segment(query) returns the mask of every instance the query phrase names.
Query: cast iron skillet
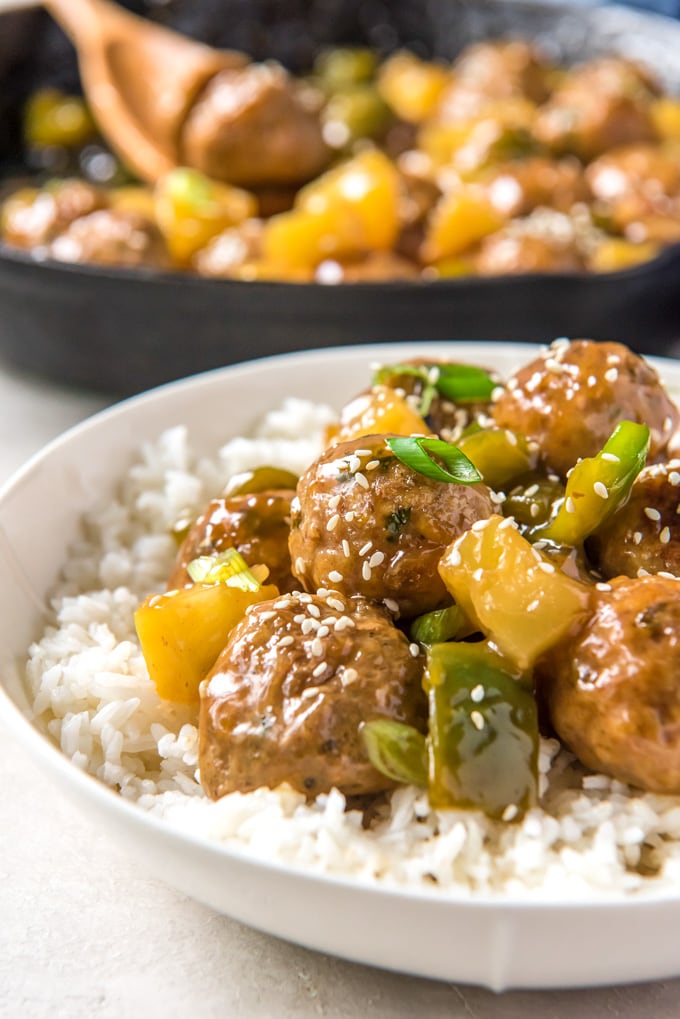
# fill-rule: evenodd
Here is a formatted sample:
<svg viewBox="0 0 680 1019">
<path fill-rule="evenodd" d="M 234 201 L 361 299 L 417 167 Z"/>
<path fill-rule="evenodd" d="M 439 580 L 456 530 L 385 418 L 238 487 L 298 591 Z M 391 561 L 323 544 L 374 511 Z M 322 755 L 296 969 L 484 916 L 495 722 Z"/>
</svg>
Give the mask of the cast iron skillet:
<svg viewBox="0 0 680 1019">
<path fill-rule="evenodd" d="M 54 379 L 117 395 L 130 393 L 201 370 L 283 351 L 361 342 L 457 339 L 545 342 L 562 335 L 622 340 L 643 353 L 680 353 L 680 245 L 646 265 L 615 274 L 534 276 L 337 286 L 226 281 L 148 270 L 117 270 L 35 261 L 21 253 L 0 249 L 0 355 L 8 363 Z M 405 44 L 425 55 L 453 58 L 468 43 L 484 38 L 512 35 L 535 38 L 549 56 L 571 63 L 605 52 L 617 52 L 645 61 L 671 91 L 680 93 L 680 23 L 618 7 L 585 8 L 515 0 L 310 0 L 204 0 L 169 0 L 155 15 L 210 43 L 243 48 L 258 58 L 275 56 L 296 70 L 308 66 L 317 48 L 332 43 L 366 43 L 386 52 Z M 42 12 L 3 17 L 0 39 L 0 173 L 15 170 L 19 160 L 16 125 L 22 100 L 38 83 L 73 87 L 78 78 L 69 46 Z"/>
</svg>

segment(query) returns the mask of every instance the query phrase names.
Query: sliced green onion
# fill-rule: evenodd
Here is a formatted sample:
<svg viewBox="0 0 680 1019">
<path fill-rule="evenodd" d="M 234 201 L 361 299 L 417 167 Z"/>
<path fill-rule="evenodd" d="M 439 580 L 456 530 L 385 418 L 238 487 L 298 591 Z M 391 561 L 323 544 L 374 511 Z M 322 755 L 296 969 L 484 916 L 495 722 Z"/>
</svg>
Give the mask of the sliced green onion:
<svg viewBox="0 0 680 1019">
<path fill-rule="evenodd" d="M 373 385 L 388 383 L 394 376 L 403 375 L 417 378 L 423 383 L 422 404 L 420 411 L 423 417 L 427 415 L 435 392 L 455 403 L 485 402 L 489 400 L 497 384 L 486 370 L 473 365 L 459 364 L 440 364 L 432 363 L 420 365 L 400 364 L 381 366 L 373 375 Z"/>
<path fill-rule="evenodd" d="M 196 583 L 213 584 L 223 584 L 246 591 L 258 591 L 262 586 L 238 551 L 232 547 L 214 556 L 201 556 L 191 561 L 186 568 L 192 580 Z"/>
<path fill-rule="evenodd" d="M 386 439 L 386 443 L 392 452 L 402 463 L 431 480 L 448 483 L 473 484 L 482 481 L 481 476 L 470 460 L 455 446 L 439 439 L 413 436 L 409 437 L 391 437 Z M 444 467 L 437 460 L 443 461 Z"/>
<path fill-rule="evenodd" d="M 438 378 L 432 381 L 440 394 L 455 403 L 478 402 L 487 402 L 497 385 L 487 371 L 478 367 L 469 365 L 445 365 L 437 366 L 439 370 Z"/>
<path fill-rule="evenodd" d="M 370 762 L 380 772 L 398 783 L 415 785 L 423 788 L 427 786 L 427 752 L 425 736 L 412 726 L 388 719 L 381 719 L 361 724 L 360 730 Z"/>
</svg>

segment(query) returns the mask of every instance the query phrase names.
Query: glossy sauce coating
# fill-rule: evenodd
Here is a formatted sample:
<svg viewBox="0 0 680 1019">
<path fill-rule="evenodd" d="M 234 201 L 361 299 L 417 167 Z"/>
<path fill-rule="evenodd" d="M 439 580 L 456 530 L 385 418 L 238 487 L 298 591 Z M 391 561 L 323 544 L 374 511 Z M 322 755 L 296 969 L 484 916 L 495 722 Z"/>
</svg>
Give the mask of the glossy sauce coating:
<svg viewBox="0 0 680 1019">
<path fill-rule="evenodd" d="M 630 784 L 661 793 L 680 794 L 680 581 L 653 576 L 638 579 L 618 578 L 605 590 L 595 590 L 595 611 L 577 638 L 552 650 L 542 666 L 539 689 L 546 699 L 554 729 L 584 765 Z"/>
<path fill-rule="evenodd" d="M 624 419 L 647 424 L 651 433 L 650 458 L 659 459 L 678 425 L 678 411 L 664 390 L 655 370 L 642 359 L 620 344 L 584 341 L 557 341 L 512 376 L 494 407 L 493 416 L 498 425 L 512 430 L 538 443 L 540 456 L 544 464 L 562 476 L 581 458 L 593 456 L 600 450 L 618 423 Z"/>
<path fill-rule="evenodd" d="M 588 551 L 605 579 L 623 575 L 634 578 L 642 570 L 652 573 L 667 572 L 680 577 L 680 459 L 664 464 L 650 465 L 642 471 L 633 485 L 629 499 L 588 542 Z"/>
<path fill-rule="evenodd" d="M 232 547 L 238 550 L 249 566 L 264 564 L 271 570 L 267 582 L 276 585 L 281 592 L 292 591 L 297 585 L 291 573 L 288 545 L 292 491 L 278 490 L 214 499 L 192 526 L 180 548 L 168 584 L 168 589 L 179 588 L 192 583 L 187 570 L 188 564 L 198 557 L 222 552 Z"/>
<path fill-rule="evenodd" d="M 478 520 L 489 517 L 494 508 L 486 485 L 447 484 L 430 480 L 401 463 L 385 445 L 385 436 L 373 435 L 340 443 L 323 453 L 300 480 L 295 501 L 289 545 L 293 572 L 308 590 L 333 586 L 348 596 L 359 595 L 379 603 L 387 598 L 405 619 L 444 606 L 451 601 L 436 569 L 440 558 L 451 541 Z"/>
<path fill-rule="evenodd" d="M 202 688 L 200 715 L 200 751 L 201 781 L 208 795 L 215 799 L 233 790 L 245 791 L 286 782 L 311 798 L 334 787 L 347 795 L 374 793 L 392 787 L 394 783 L 374 769 L 369 761 L 359 732 L 360 723 L 378 719 L 391 719 L 424 728 L 425 700 L 421 687 L 422 659 L 413 655 L 407 637 L 396 629 L 385 612 L 359 599 L 354 603 L 335 592 L 327 592 L 325 597 L 297 593 L 255 606 L 235 629 Z"/>
</svg>

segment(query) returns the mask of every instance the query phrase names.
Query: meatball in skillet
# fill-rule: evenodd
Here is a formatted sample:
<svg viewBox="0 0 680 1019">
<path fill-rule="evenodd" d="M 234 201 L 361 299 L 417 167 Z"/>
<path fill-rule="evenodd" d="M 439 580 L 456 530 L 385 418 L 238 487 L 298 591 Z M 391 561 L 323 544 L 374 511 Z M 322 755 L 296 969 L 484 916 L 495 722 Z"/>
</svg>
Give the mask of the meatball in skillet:
<svg viewBox="0 0 680 1019">
<path fill-rule="evenodd" d="M 203 787 L 213 800 L 232 791 L 246 792 L 262 786 L 275 787 L 285 782 L 312 798 L 336 787 L 347 796 L 374 793 L 393 787 L 393 783 L 370 765 L 360 733 L 361 722 L 386 718 L 423 728 L 426 712 L 421 683 L 421 663 L 403 634 L 393 626 L 385 612 L 361 600 L 351 602 L 335 592 L 319 592 L 318 597 L 298 592 L 254 606 L 233 633 L 201 689 L 199 762 Z"/>
<path fill-rule="evenodd" d="M 407 619 L 449 604 L 450 599 L 436 569 L 440 558 L 451 541 L 478 520 L 488 518 L 494 509 L 488 488 L 484 484 L 467 485 L 443 483 L 426 478 L 398 460 L 386 444 L 386 435 L 371 435 L 340 443 L 324 452 L 300 479 L 292 509 L 293 513 L 289 545 L 293 571 L 308 591 L 331 586 L 348 596 L 359 595 L 376 602 L 384 601 Z"/>
<path fill-rule="evenodd" d="M 328 163 L 330 154 L 323 139 L 319 115 L 305 100 L 305 95 L 282 67 L 274 64 L 251 64 L 243 68 L 225 70 L 214 77 L 188 115 L 182 130 L 181 147 L 183 161 L 215 179 L 250 188 L 303 183 L 317 175 Z"/>
<path fill-rule="evenodd" d="M 2 228 L 3 238 L 7 243 L 20 248 L 33 248 L 47 245 L 76 219 L 90 214 L 107 206 L 107 198 L 103 191 L 83 181 L 77 180 L 65 180 L 37 191 L 24 190 L 9 198 L 2 208 Z"/>
<path fill-rule="evenodd" d="M 188 564 L 197 557 L 223 552 L 230 547 L 236 548 L 250 566 L 264 563 L 270 570 L 268 582 L 276 585 L 281 592 L 289 592 L 299 586 L 292 575 L 288 547 L 291 501 L 295 492 L 287 490 L 272 490 L 258 493 L 217 498 L 211 501 L 205 511 L 192 526 L 180 548 L 168 584 L 169 589 L 180 588 L 192 582 L 187 571 Z"/>
<path fill-rule="evenodd" d="M 618 343 L 598 343 L 586 340 L 569 341 L 561 340 L 554 343 L 537 358 L 519 370 L 510 380 L 494 406 L 494 418 L 497 425 L 517 432 L 538 443 L 540 456 L 548 467 L 564 477 L 579 458 L 593 456 L 600 450 L 618 423 L 625 419 L 647 424 L 651 432 L 650 457 L 655 460 L 662 456 L 678 425 L 678 411 L 666 393 L 655 370 L 639 357 Z"/>
<path fill-rule="evenodd" d="M 541 668 L 539 688 L 546 701 L 552 723 L 557 733 L 584 765 L 627 783 L 658 793 L 679 794 L 680 786 L 680 581 L 651 575 L 639 579 L 617 578 L 604 590 L 594 590 L 594 613 L 578 637 L 553 649 Z"/>
<path fill-rule="evenodd" d="M 643 469 L 633 485 L 628 502 L 613 514 L 600 529 L 588 541 L 588 552 L 605 579 L 620 576 L 636 577 L 641 569 L 652 574 L 666 572 L 680 577 L 680 459 L 663 464 L 651 465 Z"/>
<path fill-rule="evenodd" d="M 164 242 L 155 224 L 145 216 L 129 210 L 101 209 L 75 220 L 55 238 L 50 247 L 50 254 L 59 261 L 116 266 L 148 266 L 163 267 L 169 263 Z"/>
</svg>

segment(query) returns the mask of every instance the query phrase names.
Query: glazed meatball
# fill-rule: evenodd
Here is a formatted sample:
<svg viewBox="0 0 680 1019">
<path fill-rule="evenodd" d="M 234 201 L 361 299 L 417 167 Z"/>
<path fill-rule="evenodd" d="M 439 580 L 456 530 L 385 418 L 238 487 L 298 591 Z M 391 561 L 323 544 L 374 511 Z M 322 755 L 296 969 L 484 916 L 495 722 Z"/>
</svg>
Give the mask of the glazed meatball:
<svg viewBox="0 0 680 1019">
<path fill-rule="evenodd" d="M 526 216 L 538 207 L 545 206 L 567 213 L 576 202 L 582 201 L 588 194 L 579 160 L 568 158 L 558 160 L 537 156 L 525 159 L 514 161 L 495 168 L 486 174 L 483 182 L 493 206 L 503 215 L 511 218 Z"/>
<path fill-rule="evenodd" d="M 650 101 L 657 86 L 637 64 L 620 58 L 604 57 L 574 69 L 568 73 L 562 86 L 555 91 L 548 102 L 540 110 L 535 123 L 535 132 L 538 139 L 556 153 L 573 153 L 587 162 L 616 146 L 655 140 L 656 134 L 650 110 Z"/>
<path fill-rule="evenodd" d="M 372 435 L 340 443 L 326 451 L 300 479 L 294 504 L 289 546 L 294 573 L 308 590 L 332 586 L 348 596 L 359 595 L 376 602 L 382 601 L 408 619 L 451 603 L 436 567 L 446 547 L 477 520 L 489 518 L 494 509 L 488 488 L 484 484 L 464 485 L 432 481 L 399 461 L 385 444 L 386 436 Z"/>
<path fill-rule="evenodd" d="M 97 211 L 73 221 L 67 229 L 56 237 L 49 248 L 51 256 L 60 261 L 113 266 L 151 266 L 162 267 L 168 264 L 165 246 L 158 229 L 149 219 L 135 212 L 120 210 L 107 209 Z"/>
<path fill-rule="evenodd" d="M 642 471 L 632 487 L 630 497 L 626 505 L 619 509 L 589 541 L 588 551 L 603 576 L 609 578 L 621 575 L 636 577 L 641 569 L 649 573 L 665 572 L 680 576 L 680 459 L 667 463 L 648 466 Z"/>
<path fill-rule="evenodd" d="M 651 432 L 650 456 L 658 460 L 678 426 L 678 412 L 663 388 L 655 370 L 639 357 L 620 344 L 582 340 L 570 342 L 560 339 L 513 376 L 495 404 L 493 413 L 497 425 L 517 432 L 538 443 L 540 456 L 548 467 L 564 476 L 579 458 L 593 456 L 600 450 L 618 423 L 625 419 L 647 424 Z"/>
<path fill-rule="evenodd" d="M 542 667 L 539 688 L 545 696 L 552 723 L 556 731 L 584 765 L 651 792 L 680 794 L 680 581 L 652 576 L 638 579 L 618 578 L 605 590 L 597 590 L 593 614 L 577 639 L 555 649 Z"/>
<path fill-rule="evenodd" d="M 292 575 L 288 548 L 291 502 L 294 491 L 276 490 L 212 500 L 205 511 L 193 525 L 179 550 L 175 565 L 168 581 L 168 589 L 180 588 L 192 582 L 187 571 L 188 564 L 197 557 L 222 552 L 231 547 L 236 548 L 250 566 L 262 563 L 270 569 L 268 582 L 276 585 L 281 592 L 292 591 L 297 585 Z"/>
<path fill-rule="evenodd" d="M 284 782 L 312 797 L 336 787 L 346 795 L 377 793 L 394 785 L 370 765 L 360 733 L 360 723 L 378 719 L 390 719 L 424 728 L 425 706 L 421 685 L 421 662 L 403 634 L 395 628 L 383 611 L 361 600 L 351 602 L 333 591 L 317 596 L 299 593 L 256 605 L 236 628 L 201 689 L 199 733 L 199 761 L 203 788 L 214 799 L 233 791 L 245 792 L 263 786 L 275 787 Z"/>
<path fill-rule="evenodd" d="M 589 186 L 601 212 L 618 231 L 632 232 L 633 238 L 643 239 L 641 229 L 647 225 L 643 238 L 656 239 L 655 218 L 666 225 L 658 240 L 673 239 L 673 228 L 680 237 L 680 165 L 676 153 L 650 144 L 622 147 L 602 156 L 587 168 L 586 175 Z"/>
<path fill-rule="evenodd" d="M 446 89 L 441 99 L 438 114 L 443 121 L 457 120 L 476 115 L 490 103 L 520 97 L 539 103 L 547 99 L 549 83 L 549 70 L 535 49 L 527 43 L 519 40 L 484 42 L 468 47 L 454 66 L 451 86 Z"/>
<path fill-rule="evenodd" d="M 34 192 L 28 190 L 20 191 L 6 202 L 2 209 L 2 222 L 3 238 L 7 243 L 20 248 L 34 248 L 48 245 L 58 234 L 67 229 L 74 220 L 106 207 L 107 201 L 104 192 L 84 181 L 66 180 Z"/>
<path fill-rule="evenodd" d="M 571 273 L 583 270 L 584 264 L 573 237 L 556 235 L 537 236 L 519 229 L 520 224 L 516 223 L 484 239 L 475 260 L 475 267 L 480 276 L 488 276 L 539 273 Z"/>
<path fill-rule="evenodd" d="M 323 140 L 318 112 L 305 102 L 305 95 L 282 68 L 276 65 L 252 64 L 242 69 L 225 70 L 213 78 L 189 114 L 183 127 L 181 146 L 183 161 L 215 179 L 246 187 L 299 184 L 317 175 L 329 162 L 329 152 Z"/>
</svg>

